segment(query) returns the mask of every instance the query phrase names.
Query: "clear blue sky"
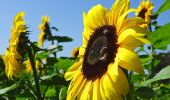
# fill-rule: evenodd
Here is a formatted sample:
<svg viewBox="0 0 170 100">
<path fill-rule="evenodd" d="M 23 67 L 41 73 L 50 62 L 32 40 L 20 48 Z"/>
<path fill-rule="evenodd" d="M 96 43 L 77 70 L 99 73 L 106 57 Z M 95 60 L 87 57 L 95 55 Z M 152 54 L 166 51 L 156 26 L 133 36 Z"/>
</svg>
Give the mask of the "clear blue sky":
<svg viewBox="0 0 170 100">
<path fill-rule="evenodd" d="M 37 41 L 40 30 L 39 32 L 38 26 L 41 22 L 41 16 L 46 15 L 50 16 L 51 17 L 51 21 L 50 22 L 52 26 L 56 26 L 59 30 L 59 32 L 55 33 L 60 35 L 73 37 L 74 41 L 69 43 L 63 43 L 64 47 L 64 51 L 59 54 L 61 56 L 71 56 L 71 51 L 73 47 L 76 47 L 81 45 L 82 41 L 83 21 L 82 13 L 87 11 L 93 6 L 97 4 L 101 4 L 107 8 L 109 9 L 113 3 L 115 1 L 113 0 L 1 0 L 0 3 L 0 13 L 0 54 L 3 55 L 5 51 L 8 46 L 8 43 L 10 35 L 10 30 L 13 20 L 14 16 L 19 12 L 21 11 L 25 11 L 26 15 L 24 19 L 29 27 L 30 27 L 29 30 L 32 31 L 30 37 L 32 41 Z M 166 23 L 170 22 L 170 11 L 169 11 L 160 15 L 158 19 L 159 24 L 162 25 Z M 156 11 L 164 1 L 165 0 L 152 0 L 155 6 L 154 11 Z M 141 0 L 130 0 L 131 2 L 131 7 L 136 8 Z"/>
</svg>

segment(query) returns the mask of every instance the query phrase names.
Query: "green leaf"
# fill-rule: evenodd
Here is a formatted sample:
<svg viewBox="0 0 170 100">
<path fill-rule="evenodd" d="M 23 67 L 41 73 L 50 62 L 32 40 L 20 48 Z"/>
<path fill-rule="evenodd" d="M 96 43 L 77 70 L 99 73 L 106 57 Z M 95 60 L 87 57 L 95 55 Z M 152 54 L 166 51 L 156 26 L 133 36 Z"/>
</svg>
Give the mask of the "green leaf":
<svg viewBox="0 0 170 100">
<path fill-rule="evenodd" d="M 137 83 L 142 81 L 143 77 L 143 75 L 137 74 L 132 74 L 131 76 L 131 80 L 133 83 Z M 140 85 L 139 83 L 138 85 Z"/>
<path fill-rule="evenodd" d="M 41 77 L 40 80 L 45 80 L 50 79 L 55 76 L 59 74 L 56 73 L 51 75 Z"/>
<path fill-rule="evenodd" d="M 50 40 L 57 40 L 57 42 L 69 42 L 73 41 L 73 39 L 67 36 L 54 36 L 50 38 L 52 39 Z"/>
<path fill-rule="evenodd" d="M 159 11 L 156 11 L 154 15 L 156 15 L 160 14 L 165 11 L 169 9 L 170 9 L 170 0 L 166 0 L 162 6 L 157 10 Z"/>
<path fill-rule="evenodd" d="M 51 58 L 47 58 L 47 66 L 54 66 L 55 63 L 58 62 L 58 59 L 54 57 L 49 57 Z"/>
<path fill-rule="evenodd" d="M 136 95 L 142 98 L 150 98 L 154 96 L 154 92 L 151 88 L 147 87 L 142 87 L 138 88 L 135 92 Z"/>
<path fill-rule="evenodd" d="M 50 90 L 49 88 L 45 94 L 45 97 L 52 97 L 56 95 L 56 91 L 55 88 L 50 88 Z"/>
<path fill-rule="evenodd" d="M 58 31 L 58 28 L 54 27 L 51 27 L 53 30 Z"/>
<path fill-rule="evenodd" d="M 37 57 L 40 59 L 44 59 L 49 57 L 50 54 L 48 52 L 44 51 L 37 53 L 36 56 Z"/>
<path fill-rule="evenodd" d="M 73 60 L 67 59 L 62 59 L 60 58 L 58 62 L 53 66 L 55 66 L 60 69 L 63 69 L 65 71 L 73 64 Z"/>
<path fill-rule="evenodd" d="M 151 56 L 147 55 L 140 55 L 140 57 L 142 64 L 146 64 L 150 62 L 152 58 Z"/>
<path fill-rule="evenodd" d="M 17 100 L 25 100 L 26 98 L 29 99 L 35 99 L 33 94 L 28 90 L 25 90 L 23 93 L 18 95 L 16 99 Z"/>
<path fill-rule="evenodd" d="M 170 23 L 166 24 L 163 26 L 157 29 L 149 35 L 149 39 L 153 44 L 154 48 L 159 49 L 166 49 L 167 45 L 170 44 L 170 38 L 169 40 L 170 34 L 169 35 L 170 31 Z"/>
<path fill-rule="evenodd" d="M 147 84 L 157 81 L 161 80 L 168 79 L 170 78 L 170 65 L 164 68 L 158 73 L 155 75 L 157 76 L 155 76 L 151 79 L 148 80 L 143 83 L 143 84 Z"/>
<path fill-rule="evenodd" d="M 67 93 L 67 89 L 68 88 L 64 87 L 60 89 L 59 98 L 59 100 L 66 100 Z"/>
<path fill-rule="evenodd" d="M 62 51 L 63 50 L 63 46 L 62 45 L 58 45 L 57 47 L 58 51 Z"/>
<path fill-rule="evenodd" d="M 20 84 L 16 83 L 11 86 L 7 87 L 3 89 L 0 89 L 0 95 L 7 93 L 7 92 L 12 90 L 18 87 L 19 85 Z"/>
</svg>

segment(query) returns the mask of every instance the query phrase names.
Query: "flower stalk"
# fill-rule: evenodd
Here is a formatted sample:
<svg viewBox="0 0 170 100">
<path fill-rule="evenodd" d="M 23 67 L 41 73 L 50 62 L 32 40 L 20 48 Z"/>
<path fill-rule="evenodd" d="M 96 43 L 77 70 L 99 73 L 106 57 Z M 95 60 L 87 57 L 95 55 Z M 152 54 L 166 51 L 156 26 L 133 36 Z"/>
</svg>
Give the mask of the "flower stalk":
<svg viewBox="0 0 170 100">
<path fill-rule="evenodd" d="M 33 71 L 34 79 L 35 83 L 36 91 L 37 100 L 42 100 L 41 91 L 40 92 L 39 78 L 37 74 L 37 73 L 34 60 L 34 56 L 32 52 L 30 47 L 27 45 L 26 44 L 27 48 L 28 56 L 30 60 L 32 69 Z"/>
</svg>

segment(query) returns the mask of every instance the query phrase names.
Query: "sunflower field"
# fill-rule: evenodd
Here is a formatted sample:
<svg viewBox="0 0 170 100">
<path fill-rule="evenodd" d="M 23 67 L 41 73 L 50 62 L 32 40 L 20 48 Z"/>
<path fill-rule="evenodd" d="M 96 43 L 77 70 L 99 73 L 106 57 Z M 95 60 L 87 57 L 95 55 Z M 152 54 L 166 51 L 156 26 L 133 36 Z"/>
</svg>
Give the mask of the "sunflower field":
<svg viewBox="0 0 170 100">
<path fill-rule="evenodd" d="M 113 4 L 108 8 L 99 3 L 90 7 L 87 11 L 82 12 L 83 20 L 82 24 L 83 28 L 81 33 L 81 37 L 76 38 L 65 35 L 55 34 L 60 32 L 58 28 L 53 23 L 50 16 L 42 16 L 38 28 L 38 40 L 32 40 L 31 36 L 35 32 L 29 28 L 33 27 L 24 20 L 27 16 L 25 11 L 20 11 L 14 15 L 10 31 L 9 41 L 6 50 L 0 54 L 0 100 L 170 100 L 170 31 L 170 20 L 163 25 L 159 24 L 161 20 L 158 20 L 159 16 L 166 12 L 170 9 L 170 0 L 163 0 L 161 5 L 156 11 L 155 8 L 154 0 L 140 0 L 137 8 L 132 8 L 133 2 L 130 0 L 113 0 Z M 64 49 L 68 49 L 64 44 L 71 45 L 72 48 L 70 56 L 61 55 L 60 53 L 65 52 Z M 78 46 L 70 44 L 77 39 L 82 44 Z M 2 38 L 4 36 L 0 33 Z M 170 16 L 167 16 L 168 20 Z"/>
</svg>

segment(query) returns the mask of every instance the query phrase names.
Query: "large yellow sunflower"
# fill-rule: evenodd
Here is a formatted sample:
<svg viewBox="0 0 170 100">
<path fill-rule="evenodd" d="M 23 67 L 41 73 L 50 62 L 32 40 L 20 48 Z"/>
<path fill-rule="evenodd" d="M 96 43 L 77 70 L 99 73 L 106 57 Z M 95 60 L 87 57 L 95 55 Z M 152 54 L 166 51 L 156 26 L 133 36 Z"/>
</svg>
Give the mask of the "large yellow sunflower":
<svg viewBox="0 0 170 100">
<path fill-rule="evenodd" d="M 9 48 L 6 51 L 5 56 L 4 54 L 3 59 L 5 66 L 5 71 L 8 77 L 8 78 L 12 78 L 14 75 L 15 77 L 19 76 L 19 73 L 20 75 L 22 68 L 23 70 L 23 66 L 21 62 L 23 58 L 22 57 L 18 50 L 19 45 L 20 41 L 20 37 L 23 33 L 24 35 L 26 31 L 25 21 L 23 20 L 24 14 L 24 12 L 21 12 L 17 14 L 14 19 L 12 28 L 11 29 L 11 36 L 9 44 Z"/>
<path fill-rule="evenodd" d="M 90 9 L 90 10 L 87 14 L 83 14 L 84 18 L 84 22 L 83 41 L 82 45 L 79 51 L 79 57 L 80 57 L 79 61 L 71 66 L 65 74 L 65 80 L 71 80 L 67 93 L 67 100 L 72 100 L 76 99 L 85 100 L 121 100 L 123 95 L 127 95 L 129 87 L 128 82 L 125 75 L 121 69 L 126 69 L 137 72 L 143 74 L 144 72 L 141 66 L 141 63 L 138 57 L 134 52 L 133 49 L 145 43 L 151 43 L 144 38 L 147 32 L 144 28 L 139 27 L 139 24 L 143 24 L 146 23 L 144 20 L 138 17 L 131 18 L 127 18 L 128 13 L 136 10 L 132 9 L 129 9 L 129 0 L 116 0 L 110 10 L 107 10 L 106 8 L 99 4 Z"/>
<path fill-rule="evenodd" d="M 144 24 L 141 26 L 145 27 L 149 26 L 147 25 L 150 24 L 151 14 L 152 16 L 152 10 L 154 7 L 154 5 L 149 1 L 151 0 L 141 0 L 140 4 L 137 9 L 136 12 L 136 16 L 143 18 L 147 23 L 148 24 Z"/>
<path fill-rule="evenodd" d="M 41 31 L 39 36 L 39 40 L 38 43 L 41 48 L 43 45 L 43 43 L 47 35 L 50 35 L 52 33 L 48 30 L 50 30 L 49 27 L 49 25 L 50 17 L 46 16 L 42 16 L 42 20 L 41 18 L 42 22 L 39 26 L 40 31 Z"/>
</svg>

